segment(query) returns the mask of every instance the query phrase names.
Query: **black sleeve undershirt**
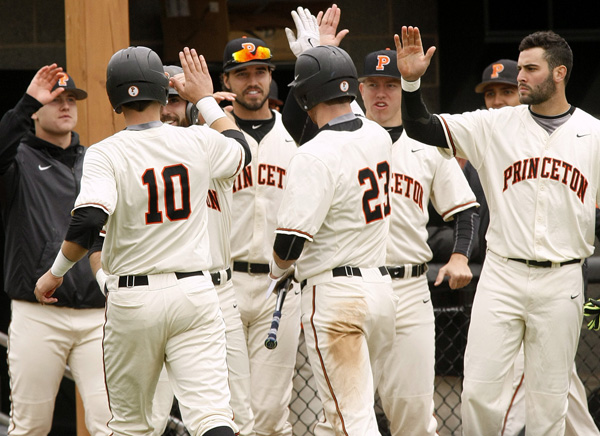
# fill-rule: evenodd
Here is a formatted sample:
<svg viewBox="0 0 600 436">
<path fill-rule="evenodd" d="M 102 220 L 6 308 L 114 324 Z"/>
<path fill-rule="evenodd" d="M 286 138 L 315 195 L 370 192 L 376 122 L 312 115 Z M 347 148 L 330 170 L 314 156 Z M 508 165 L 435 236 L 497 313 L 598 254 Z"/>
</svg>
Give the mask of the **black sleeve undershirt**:
<svg viewBox="0 0 600 436">
<path fill-rule="evenodd" d="M 479 215 L 476 210 L 476 207 L 472 207 L 465 210 L 458 212 L 453 216 L 454 220 L 454 246 L 452 252 L 463 254 L 468 258 L 470 258 L 473 248 L 473 240 L 478 231 L 479 225 Z"/>
<path fill-rule="evenodd" d="M 250 148 L 247 142 L 243 133 L 237 130 L 232 129 L 228 129 L 221 132 L 224 136 L 234 139 L 241 144 L 244 150 L 245 157 L 244 166 L 247 166 L 251 161 L 252 156 Z"/>
<path fill-rule="evenodd" d="M 306 238 L 295 235 L 283 234 L 277 233 L 275 239 L 273 248 L 278 257 L 283 260 L 297 260 L 301 255 L 304 245 L 307 240 Z"/>
<path fill-rule="evenodd" d="M 421 88 L 413 92 L 402 91 L 402 120 L 405 130 L 409 137 L 418 141 L 426 144 L 444 148 L 449 148 L 440 120 L 429 113 L 422 98 Z"/>
<path fill-rule="evenodd" d="M 107 213 L 101 209 L 92 206 L 75 209 L 72 216 L 65 240 L 71 242 L 73 242 L 89 250 L 93 245 L 108 217 Z"/>
</svg>

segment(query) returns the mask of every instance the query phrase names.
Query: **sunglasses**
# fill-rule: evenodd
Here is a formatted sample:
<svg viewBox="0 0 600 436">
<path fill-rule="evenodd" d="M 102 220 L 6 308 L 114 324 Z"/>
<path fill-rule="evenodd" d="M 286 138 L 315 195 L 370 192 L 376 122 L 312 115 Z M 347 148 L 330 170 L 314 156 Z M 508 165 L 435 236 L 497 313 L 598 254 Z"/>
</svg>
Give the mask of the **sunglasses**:
<svg viewBox="0 0 600 436">
<path fill-rule="evenodd" d="M 253 60 L 269 60 L 272 56 L 271 51 L 268 47 L 258 46 L 253 53 L 246 48 L 243 48 L 233 53 L 232 54 L 232 58 L 227 62 L 226 66 L 236 63 L 244 63 Z"/>
</svg>

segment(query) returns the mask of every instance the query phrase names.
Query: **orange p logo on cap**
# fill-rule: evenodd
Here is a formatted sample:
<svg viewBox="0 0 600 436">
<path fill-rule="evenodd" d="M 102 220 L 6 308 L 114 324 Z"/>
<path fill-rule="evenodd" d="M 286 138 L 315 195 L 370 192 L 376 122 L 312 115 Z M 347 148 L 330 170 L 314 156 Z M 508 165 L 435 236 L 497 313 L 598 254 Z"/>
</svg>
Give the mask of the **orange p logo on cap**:
<svg viewBox="0 0 600 436">
<path fill-rule="evenodd" d="M 378 55 L 377 58 L 377 65 L 375 69 L 378 71 L 383 71 L 385 66 L 389 64 L 390 62 L 390 57 L 386 55 Z"/>
<path fill-rule="evenodd" d="M 494 79 L 499 77 L 499 73 L 501 73 L 504 69 L 504 65 L 500 63 L 499 63 L 492 65 L 492 71 L 491 78 Z"/>
</svg>

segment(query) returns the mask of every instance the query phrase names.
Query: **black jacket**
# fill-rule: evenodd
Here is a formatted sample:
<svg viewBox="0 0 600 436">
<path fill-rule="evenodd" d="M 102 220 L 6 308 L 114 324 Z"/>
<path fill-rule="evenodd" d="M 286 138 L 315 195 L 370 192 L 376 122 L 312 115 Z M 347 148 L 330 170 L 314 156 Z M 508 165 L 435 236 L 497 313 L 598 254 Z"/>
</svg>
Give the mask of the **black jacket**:
<svg viewBox="0 0 600 436">
<path fill-rule="evenodd" d="M 70 147 L 63 149 L 34 136 L 31 117 L 42 105 L 26 93 L 13 110 L 7 112 L 0 122 L 0 204 L 5 236 L 4 265 L 4 288 L 10 298 L 35 302 L 34 288 L 37 279 L 50 268 L 59 250 L 68 228 L 74 203 L 79 192 L 85 149 L 79 142 L 79 136 L 73 131 Z M 65 275 L 63 283 L 54 294 L 58 299 L 56 305 L 77 308 L 100 308 L 105 306 L 105 299 L 98 287 L 86 258 L 79 262 Z"/>
</svg>

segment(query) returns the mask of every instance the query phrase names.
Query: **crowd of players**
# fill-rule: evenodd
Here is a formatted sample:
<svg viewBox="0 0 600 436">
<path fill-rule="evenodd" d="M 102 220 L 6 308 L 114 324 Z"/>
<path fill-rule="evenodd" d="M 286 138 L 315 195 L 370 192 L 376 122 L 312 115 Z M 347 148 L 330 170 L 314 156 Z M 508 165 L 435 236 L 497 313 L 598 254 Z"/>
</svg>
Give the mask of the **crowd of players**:
<svg viewBox="0 0 600 436">
<path fill-rule="evenodd" d="M 268 105 L 275 59 L 264 41 L 256 38 L 236 38 L 225 45 L 220 91 L 215 93 L 206 62 L 194 49 L 182 49 L 179 66 L 164 66 L 157 54 L 145 47 L 129 47 L 114 54 L 107 67 L 107 92 L 114 110 L 124 116 L 127 128 L 85 150 L 73 129 L 77 121 L 76 101 L 88 97 L 60 67 L 51 64 L 38 70 L 21 101 L 0 121 L 0 167 L 5 245 L 5 289 L 12 301 L 8 356 L 11 381 L 11 435 L 45 435 L 50 431 L 55 398 L 66 363 L 71 367 L 85 406 L 87 428 L 92 435 L 161 435 L 175 397 L 188 431 L 194 435 L 292 435 L 289 410 L 299 337 L 302 329 L 325 418 L 313 428 L 316 435 L 379 435 L 373 403 L 377 391 L 393 435 L 436 435 L 434 398 L 435 331 L 433 309 L 426 273 L 436 247 L 427 230 L 431 210 L 452 224 L 449 248 L 434 285 L 446 279 L 453 290 L 466 286 L 473 278 L 468 264 L 474 250 L 486 260 L 479 282 L 467 345 L 462 405 L 464 435 L 518 435 L 526 425 L 528 435 L 598 435 L 573 363 L 583 314 L 582 261 L 592 253 L 600 171 L 592 165 L 598 161 L 600 124 L 567 102 L 564 91 L 573 63 L 568 43 L 553 32 L 535 32 L 521 42 L 519 62 L 502 59 L 487 66 L 475 91 L 484 94 L 486 109 L 460 115 L 431 115 L 422 102 L 418 83 L 436 49 L 423 50 L 418 29 L 404 26 L 394 49 L 369 52 L 359 78 L 353 59 L 339 46 L 348 30 L 337 31 L 342 11 L 335 5 L 315 17 L 304 7 L 291 12 L 297 31 L 285 30 L 297 60 L 290 94 L 280 113 Z M 275 350 L 264 347 L 277 296 L 272 290 L 290 274 L 296 281 L 286 297 Z"/>
</svg>

